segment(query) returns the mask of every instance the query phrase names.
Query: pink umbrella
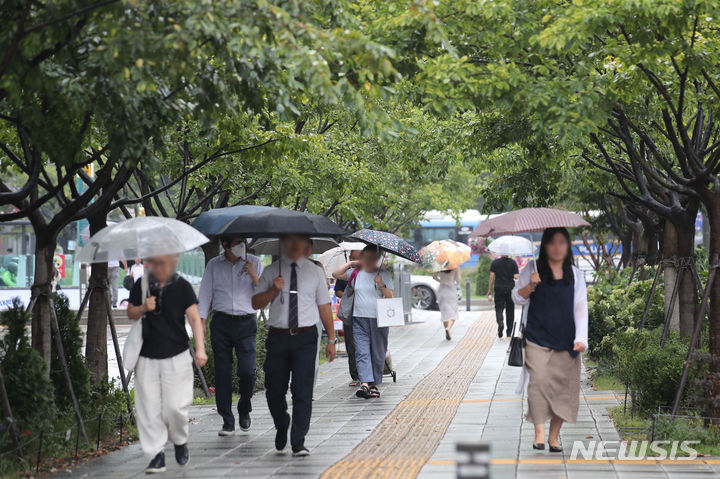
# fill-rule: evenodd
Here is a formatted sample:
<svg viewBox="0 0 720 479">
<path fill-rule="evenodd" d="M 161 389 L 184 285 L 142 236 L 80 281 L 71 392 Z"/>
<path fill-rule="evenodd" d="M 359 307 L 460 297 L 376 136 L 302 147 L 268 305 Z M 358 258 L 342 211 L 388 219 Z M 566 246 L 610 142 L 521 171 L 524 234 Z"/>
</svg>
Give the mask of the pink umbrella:
<svg viewBox="0 0 720 479">
<path fill-rule="evenodd" d="M 496 236 L 526 232 L 539 232 L 551 227 L 575 227 L 590 226 L 588 222 L 577 214 L 562 210 L 547 208 L 525 208 L 510 212 L 480 223 L 470 235 L 476 237 Z"/>
</svg>

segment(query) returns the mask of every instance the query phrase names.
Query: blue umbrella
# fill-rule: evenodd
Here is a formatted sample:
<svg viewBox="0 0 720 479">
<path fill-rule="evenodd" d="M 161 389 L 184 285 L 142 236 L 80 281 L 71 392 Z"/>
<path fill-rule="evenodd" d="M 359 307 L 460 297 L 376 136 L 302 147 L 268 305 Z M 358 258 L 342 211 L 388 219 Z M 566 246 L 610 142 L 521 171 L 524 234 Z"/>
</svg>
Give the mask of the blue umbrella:
<svg viewBox="0 0 720 479">
<path fill-rule="evenodd" d="M 231 221 L 239 217 L 276 209 L 274 207 L 250 205 L 241 205 L 237 206 L 213 209 L 202 213 L 195 219 L 191 225 L 200 232 L 209 235 L 217 235 L 222 228 Z"/>
</svg>

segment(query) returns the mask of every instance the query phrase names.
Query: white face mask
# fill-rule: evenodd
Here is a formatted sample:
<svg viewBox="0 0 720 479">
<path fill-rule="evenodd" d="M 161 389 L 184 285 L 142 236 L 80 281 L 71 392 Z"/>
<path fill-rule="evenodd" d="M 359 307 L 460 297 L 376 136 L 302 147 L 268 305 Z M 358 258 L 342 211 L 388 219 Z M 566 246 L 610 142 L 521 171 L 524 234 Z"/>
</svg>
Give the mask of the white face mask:
<svg viewBox="0 0 720 479">
<path fill-rule="evenodd" d="M 239 243 L 241 244 L 234 245 L 230 250 L 235 257 L 240 258 L 244 257 L 245 255 L 246 247 L 245 243 Z"/>
</svg>

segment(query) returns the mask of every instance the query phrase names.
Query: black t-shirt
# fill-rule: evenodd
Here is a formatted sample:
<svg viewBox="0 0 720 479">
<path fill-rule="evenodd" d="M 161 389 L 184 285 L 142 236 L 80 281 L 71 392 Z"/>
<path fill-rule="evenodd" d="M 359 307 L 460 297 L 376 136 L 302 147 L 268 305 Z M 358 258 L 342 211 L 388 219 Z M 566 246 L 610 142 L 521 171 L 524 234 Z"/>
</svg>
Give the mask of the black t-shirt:
<svg viewBox="0 0 720 479">
<path fill-rule="evenodd" d="M 495 274 L 495 289 L 512 289 L 514 286 L 514 276 L 518 274 L 519 272 L 517 264 L 514 260 L 508 257 L 501 257 L 494 260 L 491 265 L 490 271 Z"/>
<path fill-rule="evenodd" d="M 339 291 L 343 293 L 348 283 L 346 280 L 336 280 L 335 283 L 334 288 L 335 293 Z"/>
<path fill-rule="evenodd" d="M 143 345 L 140 352 L 141 356 L 154 359 L 163 359 L 172 357 L 179 354 L 188 349 L 189 338 L 185 328 L 185 311 L 192 305 L 198 302 L 196 295 L 190 283 L 180 276 L 176 275 L 163 286 L 162 290 L 151 275 L 148 279 L 149 296 L 156 296 L 156 310 L 145 314 L 143 321 Z M 140 306 L 143 302 L 141 281 L 136 281 L 130 293 L 129 302 L 136 306 Z"/>
</svg>

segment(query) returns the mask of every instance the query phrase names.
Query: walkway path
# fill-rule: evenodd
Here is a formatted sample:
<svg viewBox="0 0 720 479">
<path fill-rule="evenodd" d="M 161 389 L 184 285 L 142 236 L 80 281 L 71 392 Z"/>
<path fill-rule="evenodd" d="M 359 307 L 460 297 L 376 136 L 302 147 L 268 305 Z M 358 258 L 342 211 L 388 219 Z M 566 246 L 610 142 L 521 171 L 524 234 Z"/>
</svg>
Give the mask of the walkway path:
<svg viewBox="0 0 720 479">
<path fill-rule="evenodd" d="M 507 339 L 497 340 L 491 312 L 463 312 L 453 331 L 453 341 L 445 341 L 437 312 L 415 311 L 414 316 L 418 323 L 391 331 L 390 345 L 399 382 L 383 384 L 380 400 L 355 399 L 354 389 L 348 387 L 347 363 L 344 358 L 322 365 L 316 391 L 312 424 L 306 442 L 312 454 L 309 458 L 297 458 L 276 454 L 273 447 L 274 428 L 262 393 L 254 398 L 252 430 L 226 439 L 216 436 L 222 422 L 211 406 L 196 406 L 191 409 L 191 463 L 183 470 L 173 463 L 171 446 L 168 451 L 168 472 L 160 477 L 216 478 L 221 477 L 263 478 L 272 477 L 312 478 L 407 478 L 434 479 L 455 477 L 455 445 L 458 440 L 486 441 L 491 444 L 491 475 L 493 479 L 511 477 L 556 478 L 694 478 L 719 477 L 720 466 L 708 460 L 681 465 L 659 464 L 652 461 L 641 464 L 569 461 L 564 456 L 533 452 L 531 445 L 533 437 L 532 425 L 523 421 L 524 400 L 514 393 L 520 369 L 506 366 Z M 566 447 L 575 439 L 617 440 L 618 436 L 606 408 L 619 402 L 615 394 L 595 391 L 586 383 L 583 387 L 579 422 L 563 429 L 562 440 Z M 145 477 L 142 472 L 147 460 L 135 444 L 62 474 L 74 477 L 109 478 Z"/>
</svg>

